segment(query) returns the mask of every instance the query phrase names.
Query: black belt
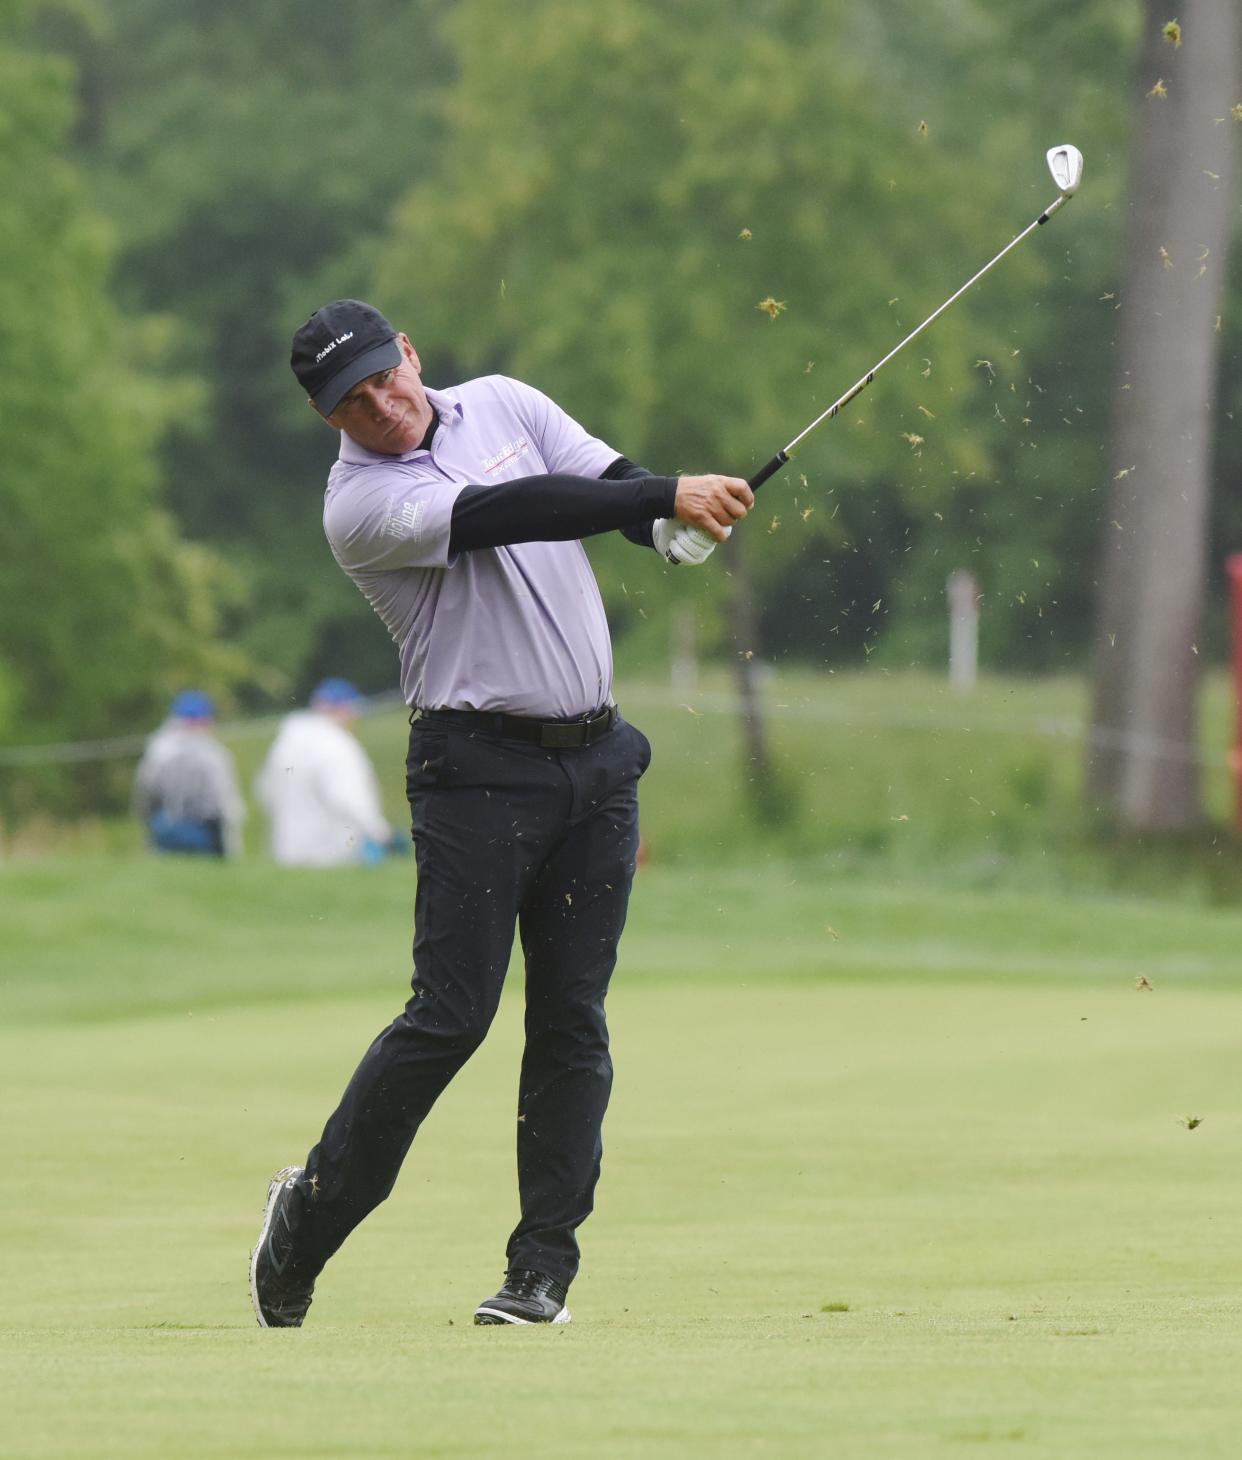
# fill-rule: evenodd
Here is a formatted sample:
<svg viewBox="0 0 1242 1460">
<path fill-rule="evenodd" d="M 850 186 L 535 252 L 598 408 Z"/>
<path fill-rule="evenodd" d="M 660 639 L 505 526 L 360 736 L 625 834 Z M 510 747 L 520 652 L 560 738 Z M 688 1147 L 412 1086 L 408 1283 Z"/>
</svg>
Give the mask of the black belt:
<svg viewBox="0 0 1242 1460">
<path fill-rule="evenodd" d="M 593 743 L 611 730 L 620 716 L 617 705 L 609 705 L 591 715 L 572 720 L 556 720 L 548 721 L 496 712 L 414 708 L 410 721 L 444 722 L 505 737 L 532 742 L 544 748 L 572 748 Z"/>
</svg>

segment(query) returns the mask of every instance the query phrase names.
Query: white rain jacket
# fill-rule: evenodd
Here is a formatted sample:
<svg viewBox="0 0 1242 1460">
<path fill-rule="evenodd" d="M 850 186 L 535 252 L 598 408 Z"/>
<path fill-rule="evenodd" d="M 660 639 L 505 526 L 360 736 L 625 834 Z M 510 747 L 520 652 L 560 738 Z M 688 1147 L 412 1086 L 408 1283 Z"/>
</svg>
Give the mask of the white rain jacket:
<svg viewBox="0 0 1242 1460">
<path fill-rule="evenodd" d="M 287 715 L 256 779 L 254 791 L 270 817 L 270 845 L 273 858 L 279 864 L 293 866 L 337 866 L 361 861 L 366 843 L 387 844 L 393 833 L 383 814 L 377 779 L 367 754 L 353 734 L 327 716 L 311 709 Z"/>
</svg>

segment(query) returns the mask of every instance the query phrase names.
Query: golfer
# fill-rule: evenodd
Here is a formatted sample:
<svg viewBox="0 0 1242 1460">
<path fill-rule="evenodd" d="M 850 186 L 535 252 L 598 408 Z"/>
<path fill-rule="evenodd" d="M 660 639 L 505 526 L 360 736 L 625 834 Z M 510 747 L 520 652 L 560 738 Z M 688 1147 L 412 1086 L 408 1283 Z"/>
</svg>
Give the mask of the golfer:
<svg viewBox="0 0 1242 1460">
<path fill-rule="evenodd" d="M 291 365 L 314 410 L 340 435 L 339 457 L 328 477 L 323 524 L 335 558 L 379 614 L 399 648 L 403 694 L 412 711 L 406 779 L 417 865 L 412 998 L 369 1048 L 304 1165 L 287 1167 L 273 1178 L 251 1267 L 252 1300 L 261 1326 L 301 1326 L 320 1271 L 355 1226 L 389 1195 L 412 1140 L 440 1093 L 481 1043 L 495 1014 L 517 926 L 526 962 L 526 1010 L 516 1129 L 520 1216 L 508 1242 L 504 1286 L 477 1307 L 476 1324 L 567 1323 L 566 1295 L 580 1264 L 576 1231 L 592 1209 L 601 1156 L 601 1128 L 613 1078 L 603 1006 L 625 918 L 638 841 L 637 784 L 651 757 L 647 738 L 623 718 L 613 697 L 611 646 L 602 603 L 580 538 L 613 530 L 685 564 L 701 562 L 754 502 L 746 481 L 728 476 L 652 476 L 591 435 L 539 391 L 509 378 L 489 375 L 443 391 L 425 387 L 415 346 L 367 303 L 340 299 L 316 311 L 294 336 Z"/>
</svg>

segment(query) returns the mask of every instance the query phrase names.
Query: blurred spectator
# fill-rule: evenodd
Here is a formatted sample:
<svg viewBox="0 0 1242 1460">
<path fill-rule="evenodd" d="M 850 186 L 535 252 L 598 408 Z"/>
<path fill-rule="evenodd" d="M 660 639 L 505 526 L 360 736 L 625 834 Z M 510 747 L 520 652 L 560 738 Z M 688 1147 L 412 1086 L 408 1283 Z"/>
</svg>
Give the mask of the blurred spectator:
<svg viewBox="0 0 1242 1460">
<path fill-rule="evenodd" d="M 349 727 L 359 716 L 363 697 L 350 683 L 337 677 L 323 681 L 311 695 L 310 708 L 287 715 L 255 781 L 256 794 L 270 817 L 270 847 L 275 862 L 289 866 L 333 866 L 379 861 L 386 853 L 406 850 L 383 815 L 379 787 L 371 761 Z"/>
<path fill-rule="evenodd" d="M 150 738 L 136 771 L 133 806 L 146 826 L 152 847 L 160 851 L 226 857 L 241 851 L 241 828 L 247 812 L 237 779 L 233 757 L 215 734 L 215 710 L 211 698 L 201 691 L 187 690 L 174 697 L 169 718 Z"/>
</svg>

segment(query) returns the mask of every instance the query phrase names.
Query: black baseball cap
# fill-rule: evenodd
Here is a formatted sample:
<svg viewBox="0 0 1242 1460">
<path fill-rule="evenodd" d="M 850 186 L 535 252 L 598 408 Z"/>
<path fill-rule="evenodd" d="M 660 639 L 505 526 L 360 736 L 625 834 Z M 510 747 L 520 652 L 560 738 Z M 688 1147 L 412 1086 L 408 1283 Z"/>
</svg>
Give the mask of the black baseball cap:
<svg viewBox="0 0 1242 1460">
<path fill-rule="evenodd" d="M 330 415 L 346 392 L 366 377 L 397 366 L 402 358 L 394 327 L 377 309 L 356 299 L 341 299 L 322 306 L 297 330 L 292 340 L 291 365 L 296 377 L 322 415 Z"/>
</svg>

